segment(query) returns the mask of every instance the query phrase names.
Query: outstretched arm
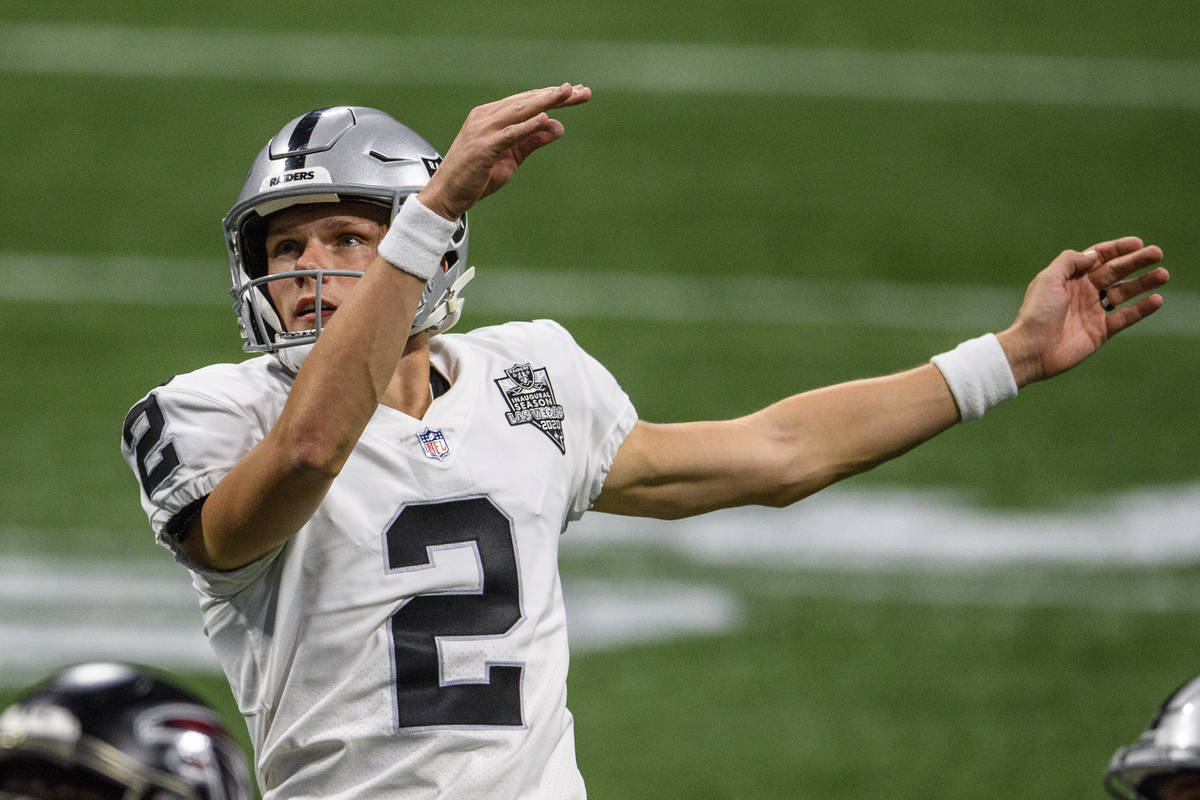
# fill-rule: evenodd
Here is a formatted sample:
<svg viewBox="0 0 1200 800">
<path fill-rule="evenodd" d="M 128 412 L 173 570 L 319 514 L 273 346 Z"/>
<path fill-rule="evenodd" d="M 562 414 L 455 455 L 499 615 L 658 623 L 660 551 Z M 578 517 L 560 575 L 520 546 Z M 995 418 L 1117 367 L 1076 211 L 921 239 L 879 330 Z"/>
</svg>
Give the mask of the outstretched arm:
<svg viewBox="0 0 1200 800">
<path fill-rule="evenodd" d="M 728 421 L 673 424 L 638 423 L 620 448 L 594 507 L 599 511 L 672 519 L 743 504 L 788 505 L 837 481 L 902 454 L 960 421 L 960 409 L 940 368 L 929 363 L 898 374 L 840 384 L 792 396 L 745 417 Z M 1015 323 L 997 336 L 1018 387 L 1062 373 L 1086 359 L 1110 337 L 1156 311 L 1164 301 L 1156 294 L 1122 305 L 1164 285 L 1170 276 L 1161 267 L 1130 277 L 1161 260 L 1162 251 L 1129 237 L 1096 245 L 1084 252 L 1065 251 L 1032 280 Z M 1101 289 L 1118 309 L 1109 312 L 1100 304 Z"/>
<path fill-rule="evenodd" d="M 188 556 L 202 566 L 231 570 L 268 553 L 296 533 L 310 519 L 350 454 L 386 390 L 406 347 L 414 343 L 407 337 L 425 282 L 415 274 L 435 268 L 443 246 L 428 264 L 390 263 L 378 254 L 320 336 L 293 385 L 283 412 L 267 435 L 239 461 L 210 494 L 181 544 Z M 400 215 L 417 212 L 435 220 L 430 211 L 448 221 L 447 242 L 456 220 L 482 198 L 501 188 L 528 154 L 562 136 L 563 124 L 546 116 L 549 110 L 582 103 L 591 97 L 587 87 L 564 85 L 519 94 L 473 110 L 426 187 L 416 196 L 423 208 L 405 206 Z M 419 254 L 423 249 L 400 246 L 398 252 Z M 399 230 L 400 216 L 392 228 Z"/>
</svg>

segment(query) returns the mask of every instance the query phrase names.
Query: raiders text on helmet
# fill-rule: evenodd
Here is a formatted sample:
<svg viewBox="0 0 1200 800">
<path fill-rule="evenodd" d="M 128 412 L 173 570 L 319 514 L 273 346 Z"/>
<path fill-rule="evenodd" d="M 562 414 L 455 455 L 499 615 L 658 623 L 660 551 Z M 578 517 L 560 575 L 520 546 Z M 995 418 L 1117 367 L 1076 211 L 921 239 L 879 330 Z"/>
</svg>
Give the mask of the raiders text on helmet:
<svg viewBox="0 0 1200 800">
<path fill-rule="evenodd" d="M 324 276 L 362 274 L 343 270 L 299 270 L 280 275 L 268 276 L 265 246 L 266 216 L 296 204 L 355 200 L 380 204 L 394 217 L 401 204 L 424 187 L 442 159 L 437 150 L 422 137 L 382 111 L 358 106 L 342 106 L 315 110 L 290 121 L 256 156 L 239 197 L 223 221 L 232 277 L 234 305 L 247 352 L 272 352 L 296 370 L 321 331 L 321 315 L 317 309 L 315 330 L 286 332 L 264 286 L 280 278 L 313 277 L 319 287 Z M 462 301 L 458 293 L 474 273 L 466 265 L 468 246 L 467 215 L 462 216 L 442 266 L 427 283 L 409 335 L 425 329 L 437 334 L 450 328 L 460 316 Z"/>
</svg>

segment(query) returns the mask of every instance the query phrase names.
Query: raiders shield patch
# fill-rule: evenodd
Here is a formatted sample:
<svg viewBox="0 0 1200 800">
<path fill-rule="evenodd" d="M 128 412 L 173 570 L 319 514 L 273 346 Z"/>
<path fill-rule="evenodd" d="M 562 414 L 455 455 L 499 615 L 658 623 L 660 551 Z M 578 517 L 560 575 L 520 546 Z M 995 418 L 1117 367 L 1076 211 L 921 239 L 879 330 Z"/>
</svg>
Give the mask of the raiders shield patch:
<svg viewBox="0 0 1200 800">
<path fill-rule="evenodd" d="M 504 415 L 511 426 L 531 424 L 546 435 L 565 456 L 564 409 L 556 400 L 546 368 L 533 369 L 529 363 L 516 364 L 505 370 L 505 377 L 494 380 L 510 410 Z"/>
</svg>

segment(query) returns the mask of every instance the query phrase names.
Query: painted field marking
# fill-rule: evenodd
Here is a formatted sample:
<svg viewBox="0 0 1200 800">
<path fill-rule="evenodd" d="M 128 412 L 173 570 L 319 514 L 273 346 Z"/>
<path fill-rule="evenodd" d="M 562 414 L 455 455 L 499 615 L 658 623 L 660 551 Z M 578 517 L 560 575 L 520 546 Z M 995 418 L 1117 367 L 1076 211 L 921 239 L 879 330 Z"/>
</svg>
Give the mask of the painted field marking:
<svg viewBox="0 0 1200 800">
<path fill-rule="evenodd" d="M 0 685 L 19 685 L 59 666 L 77 661 L 105 659 L 127 660 L 175 669 L 220 669 L 202 632 L 199 604 L 186 573 L 163 552 L 163 560 L 98 563 L 88 563 L 7 555 L 0 559 Z M 693 634 L 718 632 L 739 625 L 742 614 L 738 601 L 725 589 L 678 582 L 615 582 L 610 580 L 584 579 L 569 582 L 564 591 L 568 609 L 572 650 L 581 652 Z"/>
<path fill-rule="evenodd" d="M 826 597 L 857 603 L 906 602 L 997 607 L 1074 607 L 1162 612 L 1200 609 L 1192 579 L 1169 574 L 1122 578 L 1117 592 L 1102 570 L 1180 566 L 1200 561 L 1200 487 L 1200 483 L 1171 490 L 1131 492 L 1070 511 L 1032 513 L 979 509 L 950 493 L 832 488 L 786 510 L 742 507 L 672 523 L 591 513 L 570 527 L 562 542 L 562 558 L 584 565 L 590 555 L 615 546 L 664 547 L 699 563 L 771 570 L 784 596 Z M 215 661 L 200 631 L 199 605 L 185 573 L 164 553 L 162 559 L 95 564 L 8 555 L 0 560 L 0 680 L 20 680 L 61 663 L 92 658 L 127 658 L 174 668 L 215 668 Z M 620 582 L 592 577 L 564 578 L 572 646 L 580 651 L 730 629 L 743 619 L 740 604 L 731 588 L 672 580 Z M 1040 578 L 1044 569 L 1072 570 L 1070 580 Z M 913 580 L 913 573 L 935 576 Z"/>
<path fill-rule="evenodd" d="M 894 330 L 953 331 L 997 330 L 1011 323 L 1024 293 L 1024 286 L 1012 287 L 864 280 L 837 282 L 760 275 L 718 276 L 613 272 L 545 271 L 514 267 L 493 266 L 480 269 L 467 294 L 466 325 L 472 314 L 483 313 L 513 318 L 597 318 L 660 322 L 755 322 L 805 326 L 861 326 Z M 214 307 L 230 303 L 227 267 L 218 262 L 167 258 L 53 255 L 0 250 L 0 301 L 104 302 Z M 1127 335 L 1200 336 L 1200 294 L 1166 289 L 1167 304 L 1152 322 L 1132 328 Z"/>
<path fill-rule="evenodd" d="M 0 72 L 34 74 L 302 82 L 347 81 L 380 85 L 526 85 L 559 81 L 564 76 L 579 76 L 597 89 L 657 93 L 692 93 L 966 102 L 1001 102 L 1071 106 L 1200 108 L 1200 60 L 897 51 L 669 42 L 466 39 L 188 28 L 129 27 L 75 23 L 10 23 L 0 25 Z"/>
<path fill-rule="evenodd" d="M 772 567 L 783 570 L 821 568 L 883 570 L 911 567 L 963 570 L 1030 564 L 1090 567 L 1154 567 L 1200 562 L 1200 482 L 1169 489 L 1144 489 L 1097 498 L 1082 498 L 1074 509 L 1029 511 L 980 508 L 957 492 L 853 487 L 847 484 L 833 486 L 785 509 L 747 507 L 722 510 L 675 522 L 589 513 L 569 528 L 562 546 L 565 553 L 604 549 L 614 543 L 657 544 L 704 563 Z"/>
</svg>

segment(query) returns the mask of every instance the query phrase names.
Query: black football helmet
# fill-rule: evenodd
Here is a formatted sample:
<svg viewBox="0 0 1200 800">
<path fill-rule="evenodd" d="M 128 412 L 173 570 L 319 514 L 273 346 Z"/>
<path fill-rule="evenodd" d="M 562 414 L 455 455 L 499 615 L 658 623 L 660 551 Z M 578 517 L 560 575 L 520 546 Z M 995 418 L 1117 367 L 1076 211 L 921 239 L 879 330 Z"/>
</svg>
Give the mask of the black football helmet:
<svg viewBox="0 0 1200 800">
<path fill-rule="evenodd" d="M 120 663 L 89 663 L 66 668 L 28 691 L 0 715 L 0 797 L 45 800 L 250 800 L 254 795 L 242 751 L 223 726 L 216 712 L 193 695 L 140 668 Z"/>
<path fill-rule="evenodd" d="M 1119 748 L 1112 757 L 1104 778 L 1104 786 L 1111 796 L 1120 800 L 1156 800 L 1150 787 L 1182 771 L 1200 772 L 1200 674 L 1189 680 L 1165 699 L 1147 727 L 1132 744 Z"/>
</svg>

